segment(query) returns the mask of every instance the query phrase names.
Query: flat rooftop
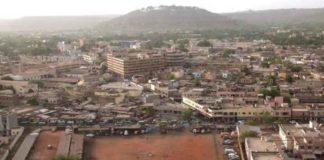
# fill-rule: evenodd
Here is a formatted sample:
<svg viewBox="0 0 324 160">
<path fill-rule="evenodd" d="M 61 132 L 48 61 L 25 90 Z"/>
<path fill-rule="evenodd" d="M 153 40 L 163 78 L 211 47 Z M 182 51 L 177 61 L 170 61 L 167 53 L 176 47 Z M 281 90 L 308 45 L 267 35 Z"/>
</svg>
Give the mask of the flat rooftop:
<svg viewBox="0 0 324 160">
<path fill-rule="evenodd" d="M 275 144 L 276 143 L 265 141 L 267 140 L 261 140 L 261 138 L 246 138 L 246 143 L 252 152 L 254 151 L 257 152 L 278 152 L 278 150 Z"/>
<path fill-rule="evenodd" d="M 283 160 L 283 159 L 280 155 L 279 153 L 263 152 L 253 152 L 252 155 L 253 156 L 253 160 Z"/>
<path fill-rule="evenodd" d="M 101 89 L 105 90 L 110 89 L 117 89 L 132 90 L 142 90 L 142 88 L 129 82 L 112 82 L 114 83 L 109 83 L 101 86 Z"/>
<path fill-rule="evenodd" d="M 27 157 L 37 138 L 38 137 L 41 130 L 42 129 L 38 129 L 36 130 L 35 130 L 26 137 L 25 138 L 23 142 L 14 156 L 12 160 L 25 160 Z"/>
</svg>

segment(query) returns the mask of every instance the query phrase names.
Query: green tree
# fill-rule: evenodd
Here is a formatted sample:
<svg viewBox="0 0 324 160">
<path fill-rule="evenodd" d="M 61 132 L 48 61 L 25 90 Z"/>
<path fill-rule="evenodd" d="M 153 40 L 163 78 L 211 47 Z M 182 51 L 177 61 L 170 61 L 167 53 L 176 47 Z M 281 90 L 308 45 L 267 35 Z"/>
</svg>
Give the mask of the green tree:
<svg viewBox="0 0 324 160">
<path fill-rule="evenodd" d="M 177 78 L 175 76 L 172 72 L 171 74 L 169 74 L 168 78 L 170 79 L 168 80 L 173 80 Z"/>
<path fill-rule="evenodd" d="M 269 68 L 270 66 L 268 62 L 267 61 L 263 61 L 261 64 L 261 67 L 265 68 Z"/>
<path fill-rule="evenodd" d="M 294 82 L 294 78 L 290 75 L 287 75 L 285 79 L 289 84 L 290 82 L 290 84 Z"/>
<path fill-rule="evenodd" d="M 38 101 L 35 97 L 30 99 L 27 101 L 27 105 L 28 104 L 35 106 L 39 105 Z"/>
<path fill-rule="evenodd" d="M 13 79 L 9 76 L 5 76 L 0 79 L 2 80 L 7 80 L 12 81 Z"/>
<path fill-rule="evenodd" d="M 267 77 L 267 81 L 269 86 L 276 86 L 277 84 L 277 77 L 273 75 L 271 75 Z"/>
<path fill-rule="evenodd" d="M 247 131 L 243 132 L 240 136 L 241 143 L 242 142 L 244 142 L 246 138 L 253 137 L 257 137 L 258 136 L 257 132 L 253 131 Z"/>
<path fill-rule="evenodd" d="M 212 47 L 212 44 L 207 40 L 201 40 L 203 41 L 199 41 L 197 45 L 199 47 Z"/>
<path fill-rule="evenodd" d="M 281 95 L 280 90 L 276 87 L 271 87 L 269 88 L 263 88 L 258 91 L 260 92 L 258 93 L 263 94 L 264 97 L 269 96 L 274 97 L 279 96 Z"/>
<path fill-rule="evenodd" d="M 270 124 L 274 122 L 274 118 L 271 114 L 270 112 L 263 112 L 260 116 L 261 123 L 264 124 Z"/>
<path fill-rule="evenodd" d="M 199 79 L 195 78 L 194 81 L 194 86 L 197 87 L 201 86 L 201 83 Z"/>
<path fill-rule="evenodd" d="M 190 109 L 188 109 L 182 113 L 182 115 L 183 119 L 188 120 L 190 120 L 193 114 L 193 111 Z"/>
<path fill-rule="evenodd" d="M 28 93 L 34 93 L 34 92 L 31 88 L 30 90 L 29 88 Z"/>
</svg>

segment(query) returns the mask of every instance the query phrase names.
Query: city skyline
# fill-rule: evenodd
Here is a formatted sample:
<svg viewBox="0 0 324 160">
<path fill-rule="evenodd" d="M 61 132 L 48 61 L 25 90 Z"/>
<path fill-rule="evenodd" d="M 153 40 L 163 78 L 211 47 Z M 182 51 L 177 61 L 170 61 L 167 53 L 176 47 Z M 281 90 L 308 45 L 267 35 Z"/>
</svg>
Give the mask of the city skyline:
<svg viewBox="0 0 324 160">
<path fill-rule="evenodd" d="M 120 15 L 125 14 L 134 10 L 149 6 L 171 5 L 186 6 L 193 6 L 205 9 L 215 13 L 223 13 L 244 11 L 251 10 L 285 9 L 288 8 L 324 8 L 324 1 L 318 0 L 311 0 L 307 1 L 301 0 L 267 0 L 263 1 L 255 0 L 244 0 L 246 1 L 230 0 L 225 1 L 219 0 L 202 0 L 198 1 L 190 0 L 179 0 L 175 1 L 169 0 L 162 1 L 152 0 L 145 0 L 139 1 L 121 0 L 116 2 L 100 0 L 79 0 L 81 1 L 73 0 L 68 1 L 60 0 L 53 1 L 45 0 L 32 0 L 28 1 L 18 0 L 14 0 L 10 1 L 5 1 L 1 3 L 0 10 L 0 19 L 12 19 L 30 16 L 68 16 L 101 15 Z"/>
</svg>

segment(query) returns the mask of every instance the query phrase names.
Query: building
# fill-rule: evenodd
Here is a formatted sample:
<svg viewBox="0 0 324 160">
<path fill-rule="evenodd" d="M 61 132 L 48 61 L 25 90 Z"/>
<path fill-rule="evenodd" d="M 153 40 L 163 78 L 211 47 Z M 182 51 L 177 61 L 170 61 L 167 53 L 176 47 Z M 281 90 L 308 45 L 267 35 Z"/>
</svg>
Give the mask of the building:
<svg viewBox="0 0 324 160">
<path fill-rule="evenodd" d="M 166 66 L 172 66 L 170 67 L 177 66 L 182 66 L 184 65 L 184 61 L 185 55 L 184 53 L 166 53 L 165 56 L 165 60 Z"/>
<path fill-rule="evenodd" d="M 245 141 L 245 147 L 247 158 L 249 160 L 259 160 L 266 159 L 279 160 L 283 160 L 283 159 L 280 155 L 275 143 L 270 140 L 270 138 L 260 137 L 262 138 L 246 138 Z"/>
<path fill-rule="evenodd" d="M 90 64 L 93 64 L 98 58 L 98 54 L 93 53 L 90 53 L 82 55 L 83 60 Z"/>
<path fill-rule="evenodd" d="M 107 56 L 107 60 L 108 70 L 118 74 L 124 77 L 130 77 L 137 74 L 148 74 L 152 72 L 156 72 L 164 67 L 164 59 L 162 55 L 160 54 L 147 54 L 127 55 L 118 55 L 108 54 Z"/>
<path fill-rule="evenodd" d="M 311 154 L 313 158 L 314 157 L 323 157 L 324 153 L 324 127 L 320 124 L 318 124 L 314 121 L 310 121 L 310 123 L 301 125 L 301 124 L 292 125 L 288 125 L 280 124 L 279 127 L 279 136 L 286 150 L 290 151 L 297 156 L 302 157 L 310 157 Z"/>
<path fill-rule="evenodd" d="M 13 113 L 8 112 L 8 113 L 1 114 L 0 117 L 0 132 L 2 136 L 9 135 L 11 134 L 11 130 L 14 129 L 18 128 L 17 114 Z"/>
</svg>

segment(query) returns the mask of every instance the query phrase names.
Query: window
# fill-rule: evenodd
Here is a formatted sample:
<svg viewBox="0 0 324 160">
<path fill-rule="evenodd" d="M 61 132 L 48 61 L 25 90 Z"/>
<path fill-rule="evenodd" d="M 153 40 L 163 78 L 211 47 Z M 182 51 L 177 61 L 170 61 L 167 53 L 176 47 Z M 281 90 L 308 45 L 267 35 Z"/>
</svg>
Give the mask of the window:
<svg viewBox="0 0 324 160">
<path fill-rule="evenodd" d="M 312 146 L 308 146 L 308 149 L 312 149 Z"/>
<path fill-rule="evenodd" d="M 304 146 L 299 146 L 300 149 L 304 149 Z"/>
</svg>

